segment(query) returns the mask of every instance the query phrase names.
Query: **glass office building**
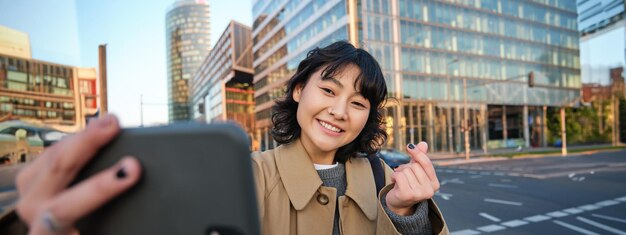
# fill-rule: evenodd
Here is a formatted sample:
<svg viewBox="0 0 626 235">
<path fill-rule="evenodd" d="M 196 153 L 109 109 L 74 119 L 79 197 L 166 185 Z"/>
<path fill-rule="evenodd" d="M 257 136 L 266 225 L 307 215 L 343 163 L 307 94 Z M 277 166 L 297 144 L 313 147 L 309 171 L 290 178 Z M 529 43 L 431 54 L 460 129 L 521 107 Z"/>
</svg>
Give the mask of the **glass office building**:
<svg viewBox="0 0 626 235">
<path fill-rule="evenodd" d="M 610 84 L 611 80 L 611 69 L 613 69 L 626 66 L 626 20 L 625 1 L 621 0 L 608 1 L 596 0 L 577 0 L 578 10 L 578 28 L 581 35 L 580 42 L 581 66 L 582 83 L 592 83 L 605 86 Z"/>
<path fill-rule="evenodd" d="M 205 1 L 199 0 L 177 0 L 169 9 L 166 16 L 167 74 L 168 104 L 169 122 L 190 120 L 190 115 L 188 82 L 192 77 L 210 51 L 210 42 L 209 5 Z"/>
<path fill-rule="evenodd" d="M 236 21 L 231 21 L 191 81 L 191 93 L 190 97 L 193 119 L 205 122 L 233 121 L 241 126 L 251 137 L 254 130 L 254 93 L 252 83 L 253 70 L 252 65 L 252 45 L 251 28 Z M 258 144 L 253 144 L 253 149 L 258 149 Z"/>
<path fill-rule="evenodd" d="M 461 152 L 464 144 L 463 130 L 468 129 L 471 148 L 475 150 L 519 146 L 546 146 L 547 130 L 545 124 L 547 107 L 572 106 L 580 97 L 580 78 L 576 2 L 568 0 L 368 0 L 312 0 L 308 1 L 278 0 L 273 1 L 255 1 L 253 9 L 254 24 L 253 29 L 257 128 L 262 147 L 271 148 L 275 145 L 269 134 L 271 107 L 274 100 L 283 94 L 284 84 L 310 49 L 341 39 L 346 39 L 372 53 L 382 66 L 390 96 L 396 98 L 398 102 L 388 102 L 387 123 L 389 137 L 387 147 L 401 148 L 408 142 L 428 141 L 434 152 Z M 468 128 L 463 128 L 464 110 L 464 79 L 467 83 Z M 527 87 L 527 76 L 531 71 L 535 76 L 535 86 Z"/>
</svg>

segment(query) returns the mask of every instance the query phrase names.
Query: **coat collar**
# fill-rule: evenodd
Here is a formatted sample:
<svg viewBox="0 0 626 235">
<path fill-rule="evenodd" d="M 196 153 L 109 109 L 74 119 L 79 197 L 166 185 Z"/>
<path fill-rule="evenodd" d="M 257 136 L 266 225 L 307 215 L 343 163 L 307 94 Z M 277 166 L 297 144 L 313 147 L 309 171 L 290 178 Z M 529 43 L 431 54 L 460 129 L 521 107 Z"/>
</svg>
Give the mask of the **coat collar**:
<svg viewBox="0 0 626 235">
<path fill-rule="evenodd" d="M 292 204 L 296 210 L 302 210 L 309 203 L 316 192 L 322 184 L 322 182 L 299 138 L 291 143 L 280 146 L 276 148 L 276 165 L 287 193 Z M 351 198 L 361 209 L 369 220 L 374 220 L 377 215 L 377 205 L 378 205 L 375 185 L 371 167 L 367 159 L 362 158 L 351 159 L 346 162 L 346 177 L 347 183 L 346 196 Z"/>
</svg>

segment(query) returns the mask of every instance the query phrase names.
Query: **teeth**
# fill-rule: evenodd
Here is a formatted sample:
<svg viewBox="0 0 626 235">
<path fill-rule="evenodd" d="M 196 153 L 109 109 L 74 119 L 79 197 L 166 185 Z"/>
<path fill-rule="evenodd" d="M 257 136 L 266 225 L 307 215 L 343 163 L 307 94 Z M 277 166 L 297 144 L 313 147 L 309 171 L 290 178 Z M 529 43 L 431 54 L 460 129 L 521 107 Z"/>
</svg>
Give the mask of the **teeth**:
<svg viewBox="0 0 626 235">
<path fill-rule="evenodd" d="M 321 125 L 325 127 L 325 128 L 334 132 L 340 133 L 341 129 L 334 127 L 331 125 L 322 121 L 319 121 Z"/>
</svg>

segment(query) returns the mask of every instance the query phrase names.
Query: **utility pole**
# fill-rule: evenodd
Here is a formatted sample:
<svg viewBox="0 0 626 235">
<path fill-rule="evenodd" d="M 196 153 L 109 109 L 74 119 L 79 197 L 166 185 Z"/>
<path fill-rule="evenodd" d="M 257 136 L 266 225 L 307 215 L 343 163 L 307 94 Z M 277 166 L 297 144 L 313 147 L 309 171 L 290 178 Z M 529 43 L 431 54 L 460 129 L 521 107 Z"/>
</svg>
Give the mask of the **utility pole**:
<svg viewBox="0 0 626 235">
<path fill-rule="evenodd" d="M 463 129 L 465 140 L 465 156 L 466 160 L 469 160 L 470 156 L 470 152 L 469 133 L 468 117 L 467 96 L 467 80 L 464 76 L 463 78 L 464 96 L 464 114 Z"/>
<path fill-rule="evenodd" d="M 447 97 L 446 97 L 448 104 L 447 112 L 448 142 L 449 148 L 449 152 L 454 153 L 453 136 L 453 127 L 451 119 L 452 111 L 452 102 L 450 92 L 451 94 L 451 85 L 450 66 L 453 64 L 458 62 L 459 60 L 455 58 L 451 61 L 447 63 L 446 71 L 447 79 Z"/>
<path fill-rule="evenodd" d="M 143 94 L 140 94 L 140 127 L 143 127 L 144 126 L 143 121 Z"/>
<path fill-rule="evenodd" d="M 561 128 L 562 146 L 562 156 L 566 156 L 567 155 L 566 138 L 566 125 L 565 120 L 566 122 L 565 112 L 565 108 L 564 106 L 560 108 L 561 120 Z"/>
</svg>

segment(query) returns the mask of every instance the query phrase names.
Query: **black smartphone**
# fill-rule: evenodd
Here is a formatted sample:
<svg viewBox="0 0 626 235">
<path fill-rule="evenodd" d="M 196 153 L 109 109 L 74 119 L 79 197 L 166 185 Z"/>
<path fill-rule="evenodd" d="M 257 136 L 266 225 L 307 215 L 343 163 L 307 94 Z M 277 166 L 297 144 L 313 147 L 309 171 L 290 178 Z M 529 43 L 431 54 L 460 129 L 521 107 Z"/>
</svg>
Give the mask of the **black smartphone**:
<svg viewBox="0 0 626 235">
<path fill-rule="evenodd" d="M 131 155 L 139 159 L 143 170 L 142 176 L 137 185 L 76 223 L 81 234 L 114 234 L 118 235 L 131 234 L 259 234 L 260 230 L 249 147 L 249 140 L 245 132 L 234 124 L 223 123 L 217 124 L 184 123 L 167 126 L 143 128 L 125 129 L 109 144 L 100 150 L 79 174 L 76 183 L 114 164 L 125 156 Z"/>
</svg>

